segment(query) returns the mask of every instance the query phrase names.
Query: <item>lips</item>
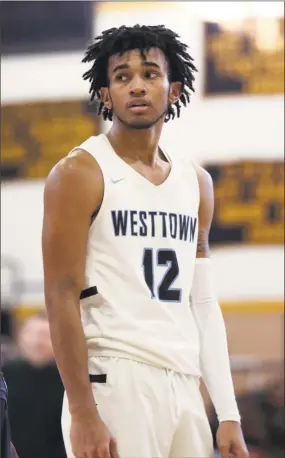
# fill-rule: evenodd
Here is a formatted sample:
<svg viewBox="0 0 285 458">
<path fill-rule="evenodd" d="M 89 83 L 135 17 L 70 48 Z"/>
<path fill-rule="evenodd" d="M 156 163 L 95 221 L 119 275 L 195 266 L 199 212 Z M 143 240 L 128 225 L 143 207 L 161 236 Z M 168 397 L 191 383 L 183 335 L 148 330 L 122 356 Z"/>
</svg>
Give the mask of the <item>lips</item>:
<svg viewBox="0 0 285 458">
<path fill-rule="evenodd" d="M 147 105 L 133 105 L 135 106 L 131 106 L 129 109 L 132 113 L 137 114 L 137 115 L 145 113 L 149 108 L 149 106 Z"/>
<path fill-rule="evenodd" d="M 144 107 L 148 107 L 150 105 L 146 100 L 142 99 L 137 99 L 130 101 L 128 104 L 128 108 Z"/>
<path fill-rule="evenodd" d="M 128 107 L 130 111 L 134 114 L 139 115 L 145 113 L 148 109 L 150 105 L 151 104 L 144 99 L 133 99 L 128 103 Z"/>
</svg>

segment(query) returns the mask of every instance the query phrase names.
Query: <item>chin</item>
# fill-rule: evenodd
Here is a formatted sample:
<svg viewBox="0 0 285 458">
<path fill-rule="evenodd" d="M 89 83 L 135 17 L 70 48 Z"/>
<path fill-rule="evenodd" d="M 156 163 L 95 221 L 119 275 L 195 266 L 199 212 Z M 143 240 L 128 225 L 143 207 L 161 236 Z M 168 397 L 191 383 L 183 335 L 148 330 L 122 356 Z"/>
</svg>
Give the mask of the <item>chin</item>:
<svg viewBox="0 0 285 458">
<path fill-rule="evenodd" d="M 146 130 L 151 128 L 157 124 L 165 115 L 165 112 L 164 112 L 159 116 L 154 119 L 148 119 L 140 117 L 126 119 L 125 120 L 118 116 L 116 116 L 119 121 L 126 127 L 130 129 L 137 130 Z"/>
<path fill-rule="evenodd" d="M 137 119 L 133 119 L 127 122 L 126 123 L 127 126 L 132 129 L 139 130 L 144 130 L 149 129 L 156 125 L 160 118 L 159 116 L 159 118 L 151 119 L 142 119 L 144 118 Z"/>
<path fill-rule="evenodd" d="M 149 129 L 155 125 L 155 123 L 153 122 L 146 122 L 142 123 L 130 123 L 128 124 L 129 128 L 136 130 L 144 130 Z"/>
</svg>

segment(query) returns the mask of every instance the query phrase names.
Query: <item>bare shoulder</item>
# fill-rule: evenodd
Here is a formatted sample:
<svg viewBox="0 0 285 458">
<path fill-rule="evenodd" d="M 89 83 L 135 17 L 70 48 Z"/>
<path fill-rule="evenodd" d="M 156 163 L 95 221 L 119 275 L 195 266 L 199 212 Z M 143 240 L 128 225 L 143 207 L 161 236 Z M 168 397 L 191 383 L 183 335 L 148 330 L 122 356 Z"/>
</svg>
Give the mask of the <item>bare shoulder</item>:
<svg viewBox="0 0 285 458">
<path fill-rule="evenodd" d="M 103 179 L 99 165 L 90 154 L 83 150 L 77 150 L 72 154 L 61 160 L 51 171 L 46 181 L 44 195 L 44 204 L 42 238 L 42 246 L 46 288 L 50 290 L 59 287 L 74 291 L 77 298 L 84 282 L 84 272 L 86 257 L 86 248 L 92 215 L 100 207 L 103 196 Z"/>
<path fill-rule="evenodd" d="M 196 170 L 199 186 L 200 193 L 199 216 L 199 225 L 201 230 L 205 229 L 208 233 L 212 222 L 214 210 L 214 191 L 213 182 L 210 174 L 202 167 L 194 164 Z"/>
<path fill-rule="evenodd" d="M 88 153 L 84 150 L 80 149 L 76 149 L 72 154 L 65 157 L 58 162 L 53 168 L 49 174 L 46 181 L 46 187 L 48 188 L 54 185 L 59 180 L 67 183 L 72 180 L 92 185 L 95 181 L 95 183 L 102 179 L 102 175 L 101 170 L 98 164 L 94 158 Z M 92 178 L 89 182 L 88 178 Z"/>
<path fill-rule="evenodd" d="M 75 198 L 78 203 L 83 198 L 87 200 L 86 204 L 90 198 L 91 204 L 97 206 L 99 203 L 103 196 L 104 188 L 103 178 L 101 170 L 96 160 L 88 153 L 84 150 L 80 149 L 76 149 L 72 154 L 67 156 L 61 160 L 53 167 L 46 180 L 44 193 L 45 195 L 45 199 L 53 199 L 61 196 L 62 198 L 71 199 Z"/>
<path fill-rule="evenodd" d="M 203 197 L 205 193 L 209 198 L 212 194 L 213 196 L 213 191 L 214 191 L 212 178 L 210 174 L 202 167 L 196 164 L 193 164 L 196 170 L 199 185 L 201 197 Z"/>
</svg>

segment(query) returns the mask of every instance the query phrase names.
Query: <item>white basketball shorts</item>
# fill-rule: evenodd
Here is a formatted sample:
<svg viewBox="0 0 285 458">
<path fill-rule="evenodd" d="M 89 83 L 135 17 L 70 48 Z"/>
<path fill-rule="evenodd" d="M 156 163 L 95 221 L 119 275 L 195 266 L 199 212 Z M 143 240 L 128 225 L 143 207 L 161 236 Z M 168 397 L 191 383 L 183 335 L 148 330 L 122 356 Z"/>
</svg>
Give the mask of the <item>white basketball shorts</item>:
<svg viewBox="0 0 285 458">
<path fill-rule="evenodd" d="M 91 384 L 100 416 L 116 439 L 120 458 L 213 458 L 214 454 L 212 436 L 199 386 L 199 378 L 157 368 L 128 359 L 99 357 L 89 359 L 89 373 L 99 377 L 94 377 L 96 381 Z M 62 422 L 62 428 L 65 445 L 68 458 L 73 458 L 70 440 L 70 416 L 66 394 L 63 401 Z"/>
</svg>

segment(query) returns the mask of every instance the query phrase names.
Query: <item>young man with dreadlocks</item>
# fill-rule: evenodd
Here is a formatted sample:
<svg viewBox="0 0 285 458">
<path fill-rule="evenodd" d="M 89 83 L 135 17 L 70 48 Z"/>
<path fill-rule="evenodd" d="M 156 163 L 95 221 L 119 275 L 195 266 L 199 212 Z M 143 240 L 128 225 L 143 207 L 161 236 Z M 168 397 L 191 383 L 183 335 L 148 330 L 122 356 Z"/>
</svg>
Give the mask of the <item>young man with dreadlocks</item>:
<svg viewBox="0 0 285 458">
<path fill-rule="evenodd" d="M 107 134 L 89 138 L 55 166 L 46 182 L 44 201 L 43 251 L 46 300 L 55 354 L 66 392 L 63 406 L 62 425 L 68 458 L 133 458 L 168 457 L 209 458 L 213 456 L 212 437 L 199 389 L 199 377 L 204 378 L 219 418 L 218 442 L 222 458 L 229 458 L 230 453 L 239 458 L 248 457 L 241 429 L 231 376 L 224 323 L 211 283 L 208 237 L 213 211 L 213 185 L 208 174 L 189 160 L 179 158 L 180 150 L 173 154 L 159 142 L 163 123 L 180 114 L 180 107 L 190 101 L 196 69 L 186 47 L 175 33 L 163 26 L 141 26 L 112 28 L 103 32 L 87 50 L 84 62 L 92 62 L 92 67 L 83 76 L 90 81 L 91 98 L 100 101 L 99 112 L 114 123 Z"/>
</svg>

